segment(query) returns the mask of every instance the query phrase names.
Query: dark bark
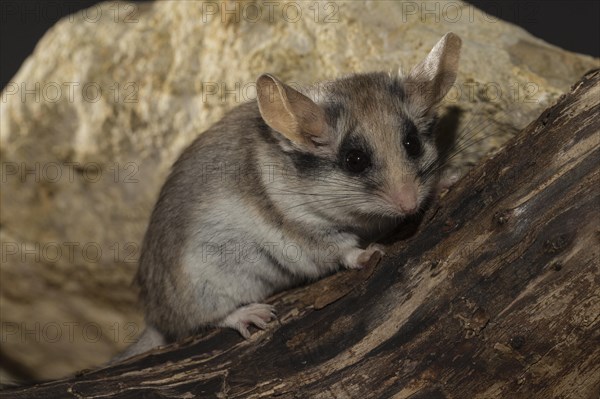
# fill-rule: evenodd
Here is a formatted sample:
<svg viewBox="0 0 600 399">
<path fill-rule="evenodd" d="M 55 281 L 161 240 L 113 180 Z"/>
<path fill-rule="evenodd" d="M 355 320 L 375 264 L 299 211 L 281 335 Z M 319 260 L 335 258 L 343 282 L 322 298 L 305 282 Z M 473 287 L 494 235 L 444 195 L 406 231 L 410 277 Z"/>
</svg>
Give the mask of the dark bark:
<svg viewBox="0 0 600 399">
<path fill-rule="evenodd" d="M 279 311 L 279 319 L 246 343 L 233 331 L 215 331 L 112 367 L 83 373 L 72 378 L 3 392 L 1 396 L 14 398 L 83 397 L 235 397 L 362 398 L 370 397 L 425 398 L 598 398 L 600 391 L 600 143 L 600 71 L 587 74 L 573 89 L 504 147 L 502 151 L 472 170 L 428 213 L 414 236 L 393 245 L 379 264 L 361 271 L 344 271 L 309 286 L 285 292 L 271 299 Z"/>
</svg>

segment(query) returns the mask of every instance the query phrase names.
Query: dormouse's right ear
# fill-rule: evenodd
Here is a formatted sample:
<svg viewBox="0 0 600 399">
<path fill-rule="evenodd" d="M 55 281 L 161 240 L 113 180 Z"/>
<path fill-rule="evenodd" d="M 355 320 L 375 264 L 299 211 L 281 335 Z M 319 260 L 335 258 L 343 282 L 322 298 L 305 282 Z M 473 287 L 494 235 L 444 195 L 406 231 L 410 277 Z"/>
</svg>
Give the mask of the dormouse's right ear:
<svg viewBox="0 0 600 399">
<path fill-rule="evenodd" d="M 259 109 L 262 117 L 269 126 L 289 140 L 299 148 L 310 149 L 326 143 L 326 122 L 324 110 L 305 95 L 285 84 L 272 75 L 263 73 L 257 80 L 257 97 Z"/>
<path fill-rule="evenodd" d="M 412 85 L 409 91 L 409 95 L 413 98 L 417 98 L 422 110 L 426 112 L 437 105 L 449 91 L 456 80 L 460 56 L 462 41 L 456 34 L 449 32 L 440 39 L 430 52 L 427 57 L 414 67 L 411 71 L 408 77 L 409 85 Z"/>
</svg>

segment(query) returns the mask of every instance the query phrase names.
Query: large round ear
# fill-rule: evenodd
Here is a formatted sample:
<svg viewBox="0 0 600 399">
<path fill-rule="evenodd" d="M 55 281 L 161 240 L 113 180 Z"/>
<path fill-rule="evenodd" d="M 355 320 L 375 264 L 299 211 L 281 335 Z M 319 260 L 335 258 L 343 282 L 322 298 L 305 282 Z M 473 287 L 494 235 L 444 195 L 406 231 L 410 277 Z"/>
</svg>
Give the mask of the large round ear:
<svg viewBox="0 0 600 399">
<path fill-rule="evenodd" d="M 312 148 L 325 142 L 326 124 L 324 110 L 305 95 L 280 81 L 271 74 L 263 74 L 257 80 L 257 96 L 260 113 L 267 125 L 300 147 Z"/>
<path fill-rule="evenodd" d="M 430 52 L 427 57 L 414 67 L 411 71 L 407 79 L 409 87 L 409 95 L 417 98 L 421 106 L 426 110 L 430 109 L 442 100 L 455 82 L 457 74 L 460 56 L 460 52 L 462 41 L 456 34 L 449 32 L 440 39 Z"/>
</svg>

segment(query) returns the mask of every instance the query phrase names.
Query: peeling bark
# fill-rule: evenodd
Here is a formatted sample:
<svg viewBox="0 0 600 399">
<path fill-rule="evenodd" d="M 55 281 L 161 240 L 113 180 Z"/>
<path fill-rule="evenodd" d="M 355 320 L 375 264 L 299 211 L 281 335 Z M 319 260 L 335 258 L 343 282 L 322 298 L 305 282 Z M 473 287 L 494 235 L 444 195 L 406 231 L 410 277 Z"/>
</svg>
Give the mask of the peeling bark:
<svg viewBox="0 0 600 399">
<path fill-rule="evenodd" d="M 425 217 L 414 237 L 395 243 L 379 264 L 360 271 L 344 271 L 311 285 L 282 293 L 271 299 L 278 309 L 280 319 L 245 343 L 235 332 L 217 330 L 105 369 L 84 372 L 72 378 L 3 392 L 1 396 L 14 398 L 83 397 L 177 397 L 262 398 L 266 397 L 331 398 L 393 397 L 398 398 L 597 398 L 600 394 L 600 184 L 600 71 L 590 72 L 564 96 L 496 154 L 470 172 Z"/>
</svg>

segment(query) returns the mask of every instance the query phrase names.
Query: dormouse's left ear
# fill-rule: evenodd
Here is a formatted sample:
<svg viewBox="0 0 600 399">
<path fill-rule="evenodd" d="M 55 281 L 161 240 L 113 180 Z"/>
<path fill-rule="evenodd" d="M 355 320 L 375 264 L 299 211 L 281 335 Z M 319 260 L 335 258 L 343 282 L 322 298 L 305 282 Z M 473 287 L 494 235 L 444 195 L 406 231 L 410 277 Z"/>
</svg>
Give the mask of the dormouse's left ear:
<svg viewBox="0 0 600 399">
<path fill-rule="evenodd" d="M 293 143 L 296 147 L 306 150 L 310 150 L 325 143 L 326 125 L 325 113 L 322 108 L 305 95 L 285 84 L 272 75 L 263 73 L 257 80 L 257 96 L 260 113 L 264 120 L 270 127 Z"/>
<path fill-rule="evenodd" d="M 449 32 L 440 39 L 430 52 L 427 57 L 412 69 L 407 79 L 409 86 L 411 86 L 409 94 L 413 96 L 418 96 L 420 101 L 420 105 L 424 106 L 425 110 L 429 110 L 442 100 L 455 82 L 457 74 L 462 41 L 456 34 Z"/>
</svg>

